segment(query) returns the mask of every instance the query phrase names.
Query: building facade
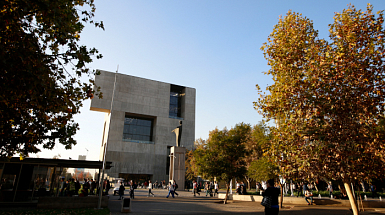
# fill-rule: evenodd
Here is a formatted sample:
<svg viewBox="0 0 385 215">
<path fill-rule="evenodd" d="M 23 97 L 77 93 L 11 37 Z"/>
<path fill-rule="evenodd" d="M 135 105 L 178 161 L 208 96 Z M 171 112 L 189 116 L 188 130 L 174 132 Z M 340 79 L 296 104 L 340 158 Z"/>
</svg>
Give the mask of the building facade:
<svg viewBox="0 0 385 215">
<path fill-rule="evenodd" d="M 181 146 L 191 150 L 194 144 L 195 136 L 195 111 L 196 89 L 122 74 L 103 71 L 99 70 L 100 74 L 95 76 L 95 86 L 100 87 L 103 94 L 103 99 L 96 98 L 92 98 L 90 110 L 96 111 L 105 112 L 103 136 L 101 146 L 100 160 L 102 160 L 105 146 L 107 145 L 106 152 L 106 160 L 113 162 L 113 167 L 105 172 L 109 177 L 122 178 L 139 182 L 150 179 L 154 181 L 168 180 L 170 159 L 170 148 L 176 145 L 176 135 L 172 132 L 182 121 L 182 131 Z"/>
</svg>

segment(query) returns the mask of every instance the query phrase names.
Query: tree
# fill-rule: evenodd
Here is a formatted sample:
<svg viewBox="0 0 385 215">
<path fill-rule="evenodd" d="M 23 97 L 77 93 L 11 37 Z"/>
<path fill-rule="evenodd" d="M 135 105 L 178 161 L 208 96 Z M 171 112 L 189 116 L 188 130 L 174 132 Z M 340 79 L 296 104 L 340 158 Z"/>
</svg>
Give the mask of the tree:
<svg viewBox="0 0 385 215">
<path fill-rule="evenodd" d="M 193 169 L 194 164 L 193 161 L 193 150 L 190 150 L 186 149 L 185 164 L 186 170 L 185 175 L 185 179 L 188 180 L 192 180 L 196 177 L 195 176 Z"/>
<path fill-rule="evenodd" d="M 259 164 L 260 159 L 265 158 L 264 153 L 266 156 L 266 151 L 269 147 L 269 143 L 270 135 L 267 127 L 264 122 L 260 122 L 250 130 L 249 136 L 244 143 L 247 151 L 248 151 L 248 155 L 245 157 L 245 161 L 247 170 L 247 175 L 246 173 L 245 178 L 248 183 L 249 189 L 251 189 L 250 186 L 251 180 L 258 180 L 256 181 L 267 180 L 271 178 L 266 179 L 262 179 L 259 177 L 254 177 L 258 174 L 270 174 L 270 172 L 255 172 L 261 170 Z"/>
<path fill-rule="evenodd" d="M 261 47 L 271 69 L 266 73 L 273 76 L 274 84 L 267 87 L 268 95 L 260 92 L 261 98 L 254 104 L 266 118 L 276 120 L 277 128 L 272 130 L 273 136 L 271 148 L 271 152 L 280 168 L 281 173 L 289 176 L 294 175 L 304 178 L 325 177 L 329 179 L 342 180 L 350 200 L 354 214 L 359 214 L 353 197 L 350 184 L 355 181 L 365 180 L 383 175 L 385 171 L 383 167 L 384 159 L 384 137 L 385 133 L 382 124 L 384 120 L 385 96 L 385 78 L 384 67 L 385 53 L 384 42 L 385 32 L 383 28 L 383 11 L 377 12 L 377 16 L 372 13 L 373 7 L 368 3 L 367 11 L 363 12 L 351 6 L 334 16 L 334 23 L 330 25 L 330 42 L 318 38 L 318 32 L 314 30 L 312 22 L 300 14 L 289 11 L 285 17 L 281 18 L 268 38 L 268 42 Z"/>
<path fill-rule="evenodd" d="M 82 181 L 84 181 L 84 172 L 82 171 L 77 174 L 75 172 L 77 179 L 77 180 Z"/>
<path fill-rule="evenodd" d="M 270 179 L 273 179 L 277 177 L 276 172 L 277 166 L 276 166 L 271 162 L 270 162 L 269 158 L 265 157 L 262 157 L 258 159 L 251 162 L 250 165 L 248 172 L 249 177 L 252 178 L 257 181 L 266 181 Z"/>
<path fill-rule="evenodd" d="M 0 66 L 1 70 L 0 77 L 0 157 L 10 157 L 18 153 L 21 157 L 27 157 L 29 153 L 38 153 L 41 148 L 52 149 L 57 141 L 64 145 L 67 150 L 77 143 L 73 136 L 79 128 L 78 124 L 74 122 L 73 116 L 78 113 L 83 101 L 96 95 L 101 96 L 97 89 L 93 89 L 93 83 L 90 78 L 88 83 L 81 80 L 83 76 L 93 77 L 96 71 L 91 71 L 85 66 L 92 61 L 92 57 L 100 58 L 102 57 L 94 47 L 90 49 L 83 45 L 79 44 L 80 34 L 86 24 L 92 24 L 97 27 L 104 29 L 102 22 L 98 23 L 92 20 L 95 10 L 94 0 L 59 0 L 55 1 L 47 0 L 32 1 L 26 0 L 6 0 L 0 4 Z"/>
<path fill-rule="evenodd" d="M 194 157 L 194 151 L 197 149 L 204 149 L 204 148 L 206 141 L 201 138 L 198 138 L 194 143 L 194 148 L 191 150 L 186 149 L 185 164 L 186 169 L 185 178 L 187 180 L 194 180 L 197 176 L 199 174 L 198 172 L 198 168 L 196 164 L 196 160 Z"/>
<path fill-rule="evenodd" d="M 270 141 L 272 137 L 267 126 L 262 122 L 254 126 L 252 132 L 252 136 L 253 144 L 250 146 L 253 147 L 252 152 L 255 156 L 253 158 L 247 161 L 248 169 L 247 176 L 257 181 L 266 181 L 277 177 L 277 166 L 272 162 L 272 158 L 269 157 Z"/>
<path fill-rule="evenodd" d="M 246 170 L 244 157 L 246 156 L 247 152 L 245 148 L 244 143 L 246 137 L 251 128 L 248 124 L 241 123 L 229 130 L 225 129 L 221 130 L 215 129 L 209 133 L 209 137 L 205 144 L 195 150 L 194 153 L 195 166 L 197 167 L 197 173 L 206 178 L 215 177 L 219 180 L 225 181 L 227 190 L 224 204 L 226 204 L 231 180 L 236 177 L 241 179 L 246 174 Z"/>
</svg>

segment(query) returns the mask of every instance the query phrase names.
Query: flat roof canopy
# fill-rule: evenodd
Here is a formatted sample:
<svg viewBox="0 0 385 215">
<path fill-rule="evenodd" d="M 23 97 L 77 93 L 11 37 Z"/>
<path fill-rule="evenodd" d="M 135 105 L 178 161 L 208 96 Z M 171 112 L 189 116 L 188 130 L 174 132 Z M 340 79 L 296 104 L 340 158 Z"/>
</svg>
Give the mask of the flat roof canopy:
<svg viewBox="0 0 385 215">
<path fill-rule="evenodd" d="M 32 164 L 48 166 L 57 166 L 73 168 L 79 168 L 98 169 L 102 169 L 103 167 L 103 162 L 101 161 L 94 161 L 80 160 L 64 159 L 60 159 L 38 158 L 25 158 L 21 161 L 19 157 L 13 157 L 10 159 L 4 160 L 0 160 L 0 163 L 9 163 L 28 164 Z M 107 161 L 106 164 L 105 169 L 109 169 L 113 166 L 111 166 L 112 162 Z"/>
</svg>

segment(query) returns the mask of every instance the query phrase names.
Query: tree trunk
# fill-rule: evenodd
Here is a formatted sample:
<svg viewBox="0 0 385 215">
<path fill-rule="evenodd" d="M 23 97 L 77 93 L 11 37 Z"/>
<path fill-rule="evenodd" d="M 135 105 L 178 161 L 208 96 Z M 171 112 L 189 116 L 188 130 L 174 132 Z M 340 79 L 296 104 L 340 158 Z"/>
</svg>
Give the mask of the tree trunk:
<svg viewBox="0 0 385 215">
<path fill-rule="evenodd" d="M 353 214 L 354 215 L 359 215 L 359 212 L 356 201 L 353 195 L 352 190 L 350 186 L 350 183 L 346 182 L 344 182 L 344 186 L 346 191 L 349 198 L 349 199 L 351 206 Z"/>
<path fill-rule="evenodd" d="M 360 182 L 360 183 L 362 187 L 363 192 L 365 193 L 366 192 L 365 185 L 363 181 Z"/>
<path fill-rule="evenodd" d="M 251 186 L 250 179 L 249 177 L 245 176 L 245 178 L 248 184 L 248 190 L 251 190 Z"/>
<path fill-rule="evenodd" d="M 229 191 L 230 186 L 229 183 L 231 182 L 227 182 L 226 185 L 226 189 L 227 187 L 226 192 L 225 199 L 224 200 L 224 204 L 227 204 L 227 202 Z"/>
<path fill-rule="evenodd" d="M 317 186 L 316 182 L 313 182 L 313 184 L 317 192 L 319 191 Z"/>
</svg>

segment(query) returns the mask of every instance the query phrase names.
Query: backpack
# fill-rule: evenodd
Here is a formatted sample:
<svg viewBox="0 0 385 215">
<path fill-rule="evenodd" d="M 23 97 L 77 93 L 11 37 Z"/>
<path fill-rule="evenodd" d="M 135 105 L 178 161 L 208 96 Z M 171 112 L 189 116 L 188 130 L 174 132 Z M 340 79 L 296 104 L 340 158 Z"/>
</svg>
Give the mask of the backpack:
<svg viewBox="0 0 385 215">
<path fill-rule="evenodd" d="M 179 188 L 178 187 L 178 184 L 175 183 L 175 189 Z"/>
</svg>

